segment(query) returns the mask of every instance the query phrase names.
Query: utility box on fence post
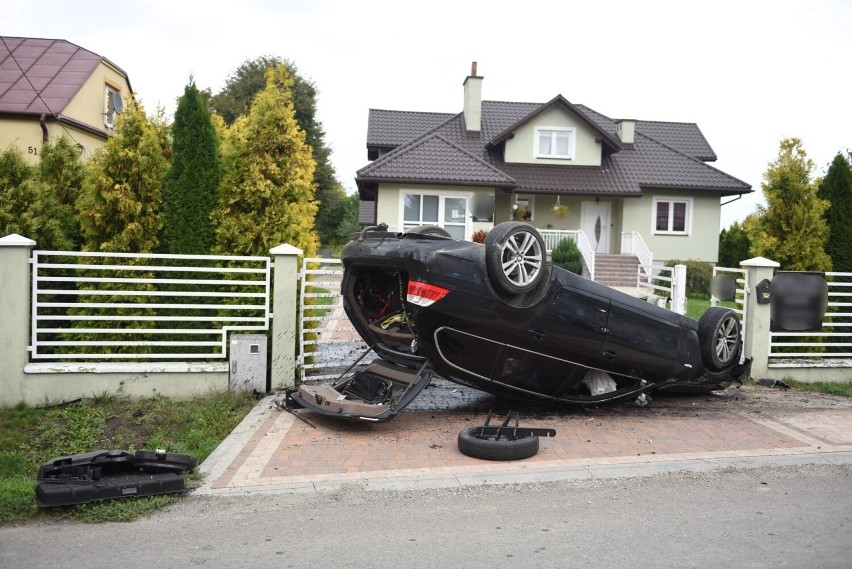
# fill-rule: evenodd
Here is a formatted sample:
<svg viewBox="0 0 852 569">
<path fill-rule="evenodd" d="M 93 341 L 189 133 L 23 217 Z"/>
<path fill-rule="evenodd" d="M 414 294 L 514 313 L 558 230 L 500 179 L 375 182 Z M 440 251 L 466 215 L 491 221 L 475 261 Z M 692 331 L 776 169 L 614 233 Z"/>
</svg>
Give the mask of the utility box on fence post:
<svg viewBox="0 0 852 569">
<path fill-rule="evenodd" d="M 260 334 L 244 334 L 242 335 L 232 335 L 230 342 L 230 361 L 229 390 L 255 391 L 266 394 L 267 360 L 267 336 Z"/>
</svg>

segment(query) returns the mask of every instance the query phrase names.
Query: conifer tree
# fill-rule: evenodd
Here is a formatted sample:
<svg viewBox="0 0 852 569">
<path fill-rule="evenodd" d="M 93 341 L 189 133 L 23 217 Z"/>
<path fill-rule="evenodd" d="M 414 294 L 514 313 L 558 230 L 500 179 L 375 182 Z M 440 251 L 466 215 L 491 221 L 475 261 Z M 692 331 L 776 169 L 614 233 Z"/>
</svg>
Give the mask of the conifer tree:
<svg viewBox="0 0 852 569">
<path fill-rule="evenodd" d="M 81 192 L 85 170 L 78 147 L 66 135 L 58 139 L 42 146 L 39 167 L 40 178 L 47 186 L 51 187 L 58 203 L 58 220 L 62 227 L 62 231 L 70 243 L 69 249 L 79 249 L 82 245 L 82 236 L 80 224 L 75 207 L 76 201 L 79 197 Z"/>
<path fill-rule="evenodd" d="M 718 265 L 722 267 L 738 268 L 741 261 L 750 258 L 750 242 L 748 236 L 745 231 L 744 225 L 738 222 L 734 222 L 730 227 L 721 231 L 719 241 L 719 254 Z"/>
<path fill-rule="evenodd" d="M 213 215 L 217 241 L 216 250 L 222 254 L 245 255 L 267 255 L 270 249 L 287 242 L 304 250 L 306 256 L 315 255 L 317 244 L 314 223 L 317 209 L 313 179 L 315 164 L 310 147 L 305 140 L 305 134 L 296 121 L 290 90 L 292 80 L 286 66 L 280 65 L 267 72 L 266 87 L 253 100 L 249 114 L 238 118 L 228 130 L 222 146 L 224 173 L 220 189 L 220 206 Z"/>
<path fill-rule="evenodd" d="M 218 139 L 205 102 L 195 84 L 191 79 L 178 103 L 172 128 L 172 161 L 163 189 L 163 214 L 162 247 L 165 252 L 180 254 L 208 254 L 215 241 L 211 215 L 217 204 L 217 190 L 221 177 L 219 157 Z"/>
<path fill-rule="evenodd" d="M 808 159 L 800 138 L 781 139 L 778 158 L 767 166 L 762 187 L 768 205 L 758 207 L 757 214 L 746 220 L 745 229 L 751 243 L 752 253 L 777 261 L 783 270 L 806 271 L 825 271 L 831 269 L 831 260 L 824 250 L 829 231 L 823 216 L 829 203 L 817 195 L 816 185 L 812 182 L 811 177 L 814 166 L 812 160 Z"/>
<path fill-rule="evenodd" d="M 230 125 L 240 116 L 249 112 L 253 97 L 266 86 L 266 71 L 282 64 L 286 66 L 292 81 L 290 88 L 296 119 L 301 129 L 305 131 L 307 144 L 311 146 L 316 166 L 313 179 L 316 187 L 317 215 L 315 223 L 316 230 L 322 244 L 331 247 L 344 244 L 348 239 L 348 235 L 342 238 L 339 228 L 346 214 L 348 205 L 346 193 L 337 178 L 331 162 L 331 150 L 326 143 L 322 124 L 317 118 L 317 89 L 314 83 L 301 75 L 294 62 L 283 60 L 279 57 L 265 56 L 252 60 L 247 60 L 229 77 L 223 90 L 210 98 L 211 107 Z"/>
<path fill-rule="evenodd" d="M 14 233 L 35 240 L 39 249 L 58 249 L 65 250 L 71 248 L 73 243 L 67 232 L 66 219 L 67 213 L 59 202 L 53 187 L 41 180 L 36 169 L 28 164 L 18 148 L 12 146 L 0 154 L 0 237 Z"/>
<path fill-rule="evenodd" d="M 846 157 L 839 152 L 832 162 L 826 174 L 819 187 L 818 195 L 829 202 L 829 208 L 825 215 L 829 230 L 829 234 L 826 246 L 826 251 L 832 260 L 834 270 L 841 272 L 852 272 L 852 168 Z"/>
<path fill-rule="evenodd" d="M 82 192 L 76 204 L 81 221 L 85 248 L 92 251 L 131 252 L 142 253 L 157 252 L 159 241 L 157 235 L 161 227 L 161 197 L 163 180 L 168 167 L 156 128 L 148 119 L 139 103 L 132 98 L 117 120 L 115 135 L 97 151 L 88 164 Z"/>
</svg>

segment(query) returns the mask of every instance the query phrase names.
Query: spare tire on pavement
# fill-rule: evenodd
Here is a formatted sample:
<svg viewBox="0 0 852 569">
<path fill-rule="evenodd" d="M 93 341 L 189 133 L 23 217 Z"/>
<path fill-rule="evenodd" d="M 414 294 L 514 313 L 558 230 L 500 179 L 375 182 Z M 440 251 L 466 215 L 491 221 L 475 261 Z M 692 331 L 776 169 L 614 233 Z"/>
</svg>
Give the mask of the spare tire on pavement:
<svg viewBox="0 0 852 569">
<path fill-rule="evenodd" d="M 479 459 L 501 461 L 521 460 L 536 455 L 539 449 L 539 438 L 535 436 L 516 438 L 510 435 L 503 435 L 499 437 L 482 434 L 485 427 L 473 427 L 461 431 L 458 436 L 458 449 L 465 455 Z"/>
</svg>

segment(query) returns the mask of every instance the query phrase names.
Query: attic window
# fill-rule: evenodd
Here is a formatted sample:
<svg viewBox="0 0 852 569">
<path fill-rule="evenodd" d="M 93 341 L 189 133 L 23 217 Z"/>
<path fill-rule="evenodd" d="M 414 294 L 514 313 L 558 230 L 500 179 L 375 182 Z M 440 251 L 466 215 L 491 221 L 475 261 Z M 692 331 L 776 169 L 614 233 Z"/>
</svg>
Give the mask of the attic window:
<svg viewBox="0 0 852 569">
<path fill-rule="evenodd" d="M 117 113 L 122 111 L 122 103 L 119 91 L 114 87 L 108 84 L 105 87 L 104 110 L 103 114 L 104 118 L 104 126 L 110 130 L 114 130 Z"/>
<path fill-rule="evenodd" d="M 574 159 L 574 150 L 575 128 L 547 127 L 541 128 L 536 128 L 535 145 L 534 153 L 537 158 Z"/>
</svg>

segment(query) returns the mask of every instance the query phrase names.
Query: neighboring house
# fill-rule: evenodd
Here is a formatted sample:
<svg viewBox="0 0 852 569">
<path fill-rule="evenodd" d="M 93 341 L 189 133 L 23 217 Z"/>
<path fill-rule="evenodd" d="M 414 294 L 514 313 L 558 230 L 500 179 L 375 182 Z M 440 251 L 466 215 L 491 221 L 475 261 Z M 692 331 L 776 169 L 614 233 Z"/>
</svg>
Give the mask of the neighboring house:
<svg viewBox="0 0 852 569">
<path fill-rule="evenodd" d="M 126 73 L 108 59 L 64 40 L 0 36 L 0 149 L 4 150 L 11 146 L 18 146 L 31 163 L 37 163 L 41 145 L 64 134 L 77 143 L 84 158 L 90 158 L 94 151 L 106 142 L 115 125 L 116 113 L 120 112 L 133 93 Z"/>
<path fill-rule="evenodd" d="M 463 112 L 455 114 L 370 110 L 367 147 L 371 163 L 357 172 L 356 181 L 361 198 L 361 224 L 383 222 L 399 231 L 423 224 L 440 225 L 457 238 L 470 239 L 474 232 L 511 219 L 523 219 L 540 229 L 547 238 L 581 229 L 594 253 L 636 253 L 636 243 L 644 242 L 656 261 L 686 258 L 717 262 L 721 198 L 752 192 L 750 185 L 707 164 L 717 157 L 696 124 L 609 118 L 585 106 L 573 104 L 560 95 L 543 104 L 481 101 L 481 77 L 476 75 L 476 65 L 465 81 Z M 471 199 L 479 193 L 494 197 L 494 216 L 475 220 L 470 213 Z M 556 205 L 568 207 L 567 215 L 557 215 Z"/>
</svg>

